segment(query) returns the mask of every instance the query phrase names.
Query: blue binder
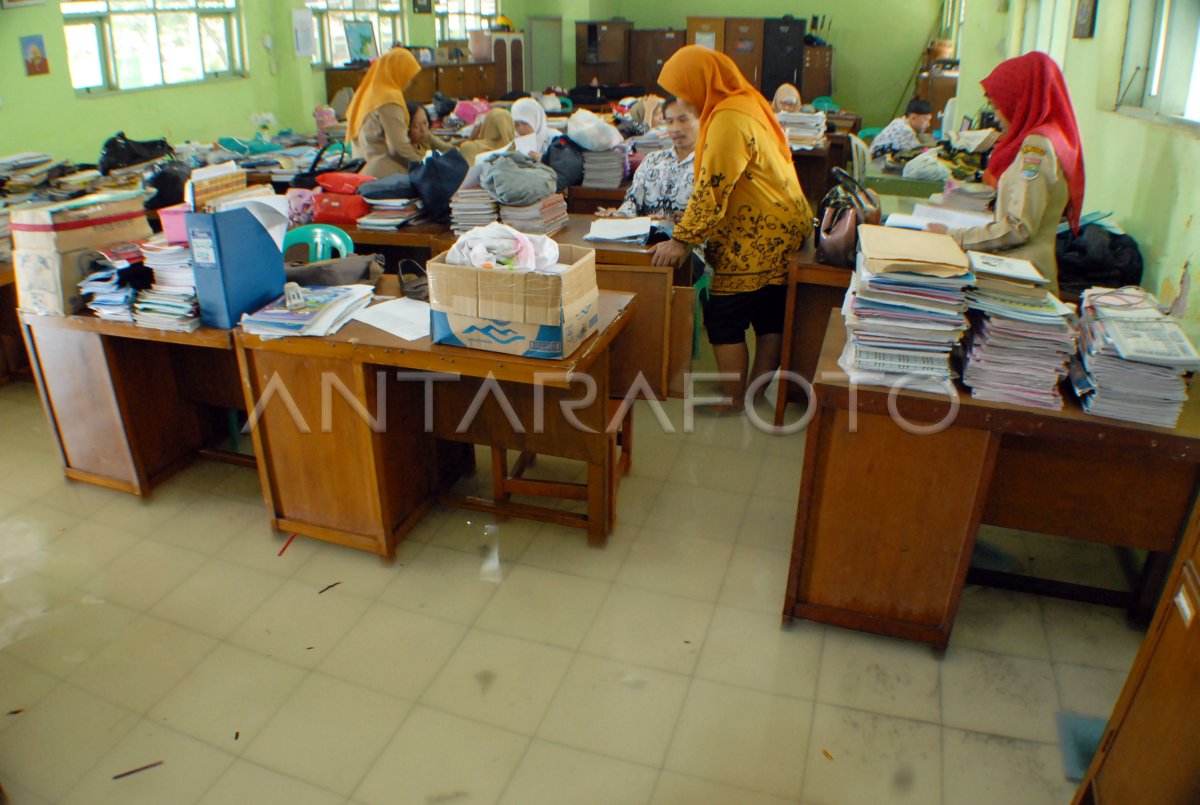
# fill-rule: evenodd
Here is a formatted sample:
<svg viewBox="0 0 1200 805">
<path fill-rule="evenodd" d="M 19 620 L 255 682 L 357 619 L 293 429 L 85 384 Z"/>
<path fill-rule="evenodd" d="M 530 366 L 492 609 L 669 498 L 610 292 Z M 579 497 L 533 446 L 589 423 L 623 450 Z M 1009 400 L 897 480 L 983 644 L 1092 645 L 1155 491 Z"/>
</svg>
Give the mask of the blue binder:
<svg viewBox="0 0 1200 805">
<path fill-rule="evenodd" d="M 286 280 L 282 252 L 266 229 L 251 212 L 244 208 L 215 213 L 186 213 L 185 220 L 195 275 L 201 323 L 206 326 L 229 329 L 236 325 L 244 313 L 256 311 L 282 294 Z"/>
</svg>

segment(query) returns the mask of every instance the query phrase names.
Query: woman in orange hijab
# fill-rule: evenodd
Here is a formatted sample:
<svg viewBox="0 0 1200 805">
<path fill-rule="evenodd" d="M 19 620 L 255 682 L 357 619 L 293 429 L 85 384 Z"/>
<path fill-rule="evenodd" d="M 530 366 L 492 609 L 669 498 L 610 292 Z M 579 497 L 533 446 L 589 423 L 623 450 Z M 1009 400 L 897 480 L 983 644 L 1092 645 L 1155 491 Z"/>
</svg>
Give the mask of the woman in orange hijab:
<svg viewBox="0 0 1200 805">
<path fill-rule="evenodd" d="M 695 187 L 671 240 L 654 246 L 654 265 L 679 265 L 699 244 L 705 244 L 705 258 L 714 271 L 704 319 L 719 371 L 740 378 L 722 385 L 730 403 L 706 410 L 713 414 L 739 413 L 748 397 L 747 382 L 757 395 L 762 393 L 770 376 L 779 366 L 786 294 L 787 264 L 813 230 L 813 214 L 799 184 L 785 135 L 765 98 L 746 81 L 733 61 L 723 54 L 696 46 L 685 46 L 665 63 L 658 81 L 668 91 L 692 104 L 700 114 L 700 132 L 695 151 Z M 756 333 L 756 351 L 751 368 L 745 332 L 752 324 Z"/>
<path fill-rule="evenodd" d="M 420 161 L 424 155 L 424 150 L 414 145 L 410 128 L 411 121 L 403 92 L 422 69 L 415 58 L 406 48 L 395 48 L 372 63 L 347 109 L 347 143 L 353 145 L 355 155 L 367 161 L 361 173 L 377 178 L 409 171 L 409 162 Z M 428 143 L 442 152 L 452 147 L 429 134 Z"/>
</svg>

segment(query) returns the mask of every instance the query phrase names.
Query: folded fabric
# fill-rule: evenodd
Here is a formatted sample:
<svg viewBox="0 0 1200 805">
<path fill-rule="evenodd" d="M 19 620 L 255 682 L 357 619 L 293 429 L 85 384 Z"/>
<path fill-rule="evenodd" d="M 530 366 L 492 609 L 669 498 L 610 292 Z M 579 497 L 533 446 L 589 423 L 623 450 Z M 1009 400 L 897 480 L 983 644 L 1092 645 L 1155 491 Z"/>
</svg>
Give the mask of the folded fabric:
<svg viewBox="0 0 1200 805">
<path fill-rule="evenodd" d="M 558 176 L 554 169 L 517 152 L 505 152 L 489 158 L 482 166 L 480 183 L 493 199 L 503 205 L 516 206 L 527 206 L 538 203 L 555 192 Z"/>
<path fill-rule="evenodd" d="M 545 269 L 557 264 L 559 256 L 558 244 L 549 237 L 534 235 L 526 235 L 504 224 L 493 223 L 467 231 L 462 235 L 447 254 L 447 262 L 454 265 L 473 266 L 477 268 L 505 268 L 521 270 Z"/>
</svg>

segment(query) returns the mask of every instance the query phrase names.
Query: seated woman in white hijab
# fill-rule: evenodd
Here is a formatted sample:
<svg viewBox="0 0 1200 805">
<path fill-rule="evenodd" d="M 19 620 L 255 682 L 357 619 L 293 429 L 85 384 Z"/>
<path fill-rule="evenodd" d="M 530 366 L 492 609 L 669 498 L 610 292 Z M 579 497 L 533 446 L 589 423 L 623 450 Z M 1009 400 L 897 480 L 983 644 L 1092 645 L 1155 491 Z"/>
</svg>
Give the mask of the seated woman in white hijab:
<svg viewBox="0 0 1200 805">
<path fill-rule="evenodd" d="M 558 132 L 548 126 L 545 110 L 539 102 L 532 98 L 521 98 L 514 103 L 511 109 L 517 136 L 524 137 L 532 135 L 536 137 L 536 152 L 529 154 L 535 158 L 540 159 L 545 153 L 550 143 L 558 136 Z"/>
</svg>

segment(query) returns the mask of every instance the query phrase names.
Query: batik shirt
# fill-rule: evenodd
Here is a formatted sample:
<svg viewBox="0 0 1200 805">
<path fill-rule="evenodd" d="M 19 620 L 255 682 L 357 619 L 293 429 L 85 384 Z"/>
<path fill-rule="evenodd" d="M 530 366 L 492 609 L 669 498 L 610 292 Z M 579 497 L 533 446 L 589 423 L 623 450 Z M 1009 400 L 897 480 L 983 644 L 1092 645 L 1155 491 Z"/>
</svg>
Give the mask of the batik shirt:
<svg viewBox="0 0 1200 805">
<path fill-rule="evenodd" d="M 694 178 L 694 150 L 680 161 L 673 147 L 647 154 L 637 169 L 618 214 L 632 216 L 653 215 L 665 213 L 681 213 L 686 207 L 693 190 Z"/>
<path fill-rule="evenodd" d="M 922 144 L 917 134 L 905 117 L 901 117 L 892 121 L 872 140 L 871 149 L 872 158 L 879 158 L 887 155 L 920 147 Z"/>
</svg>

